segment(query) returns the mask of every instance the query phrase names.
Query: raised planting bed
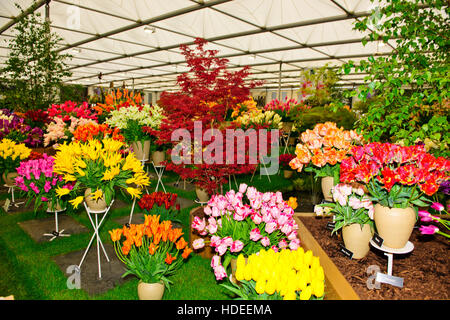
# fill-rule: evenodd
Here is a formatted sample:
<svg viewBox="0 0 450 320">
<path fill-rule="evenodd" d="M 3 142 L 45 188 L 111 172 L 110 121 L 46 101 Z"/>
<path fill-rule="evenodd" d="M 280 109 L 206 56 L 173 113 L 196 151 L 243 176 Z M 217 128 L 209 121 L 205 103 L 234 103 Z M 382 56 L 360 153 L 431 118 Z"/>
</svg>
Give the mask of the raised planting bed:
<svg viewBox="0 0 450 320">
<path fill-rule="evenodd" d="M 299 225 L 299 233 L 304 245 L 309 245 L 308 233 L 312 236 L 322 251 L 326 254 L 327 258 L 320 263 L 324 266 L 326 277 L 333 283 L 337 283 L 337 289 L 341 286 L 338 279 L 331 279 L 335 276 L 326 269 L 326 260 L 330 259 L 333 264 L 360 298 L 364 300 L 431 300 L 450 299 L 450 285 L 448 253 L 450 246 L 447 240 L 440 236 L 427 236 L 421 235 L 419 230 L 415 228 L 410 238 L 415 250 L 407 254 L 401 255 L 394 255 L 393 264 L 393 275 L 404 279 L 402 288 L 382 283 L 380 289 L 369 289 L 367 283 L 369 276 L 367 270 L 369 266 L 374 265 L 379 267 L 381 273 L 387 273 L 387 258 L 384 253 L 372 247 L 367 256 L 359 260 L 351 260 L 339 251 L 342 240 L 340 234 L 331 235 L 331 231 L 326 229 L 326 223 L 332 221 L 331 218 L 319 218 L 311 214 L 296 214 Z"/>
</svg>

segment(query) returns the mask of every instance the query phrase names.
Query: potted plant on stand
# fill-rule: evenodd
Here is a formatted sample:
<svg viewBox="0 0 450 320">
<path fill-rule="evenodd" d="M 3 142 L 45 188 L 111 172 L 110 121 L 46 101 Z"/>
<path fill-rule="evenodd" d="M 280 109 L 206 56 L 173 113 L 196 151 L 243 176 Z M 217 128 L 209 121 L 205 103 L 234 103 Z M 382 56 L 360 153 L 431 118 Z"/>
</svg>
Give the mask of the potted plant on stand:
<svg viewBox="0 0 450 320">
<path fill-rule="evenodd" d="M 289 179 L 291 178 L 294 172 L 289 165 L 290 161 L 295 158 L 295 155 L 289 154 L 282 154 L 279 156 L 279 160 L 280 166 L 283 170 L 283 172 L 284 178 Z"/>
<path fill-rule="evenodd" d="M 231 190 L 224 195 L 217 194 L 212 196 L 204 210 L 208 220 L 195 217 L 191 227 L 197 231 L 201 236 L 210 236 L 209 244 L 217 254 L 213 256 L 211 264 L 217 280 L 221 280 L 227 276 L 227 268 L 231 264 L 231 273 L 234 273 L 237 256 L 242 253 L 247 257 L 262 250 L 271 248 L 276 251 L 286 248 L 294 250 L 298 248 L 299 242 L 296 231 L 298 226 L 293 217 L 294 210 L 288 203 L 283 200 L 281 192 L 273 193 L 269 192 L 265 193 L 258 192 L 254 187 L 249 187 L 245 184 L 241 184 L 238 192 Z M 201 238 L 193 241 L 193 249 L 202 249 L 206 242 Z M 246 194 L 245 205 L 243 198 Z M 223 264 L 221 258 L 224 258 Z"/>
<path fill-rule="evenodd" d="M 341 162 L 340 181 L 347 183 L 358 182 L 366 185 L 372 201 L 376 202 L 374 209 L 374 219 L 377 232 L 384 241 L 383 245 L 392 248 L 403 248 L 408 241 L 417 219 L 418 207 L 427 207 L 431 201 L 427 199 L 437 192 L 441 183 L 449 179 L 450 161 L 442 157 L 437 158 L 426 152 L 423 145 L 417 145 L 404 147 L 396 144 L 375 142 L 362 146 L 354 147 L 351 151 L 351 156 Z"/>
<path fill-rule="evenodd" d="M 62 175 L 65 182 L 74 182 L 72 193 L 79 196 L 69 201 L 75 208 L 84 200 L 90 209 L 94 211 L 100 211 L 106 209 L 114 197 L 116 187 L 126 191 L 130 196 L 139 198 L 142 192 L 142 188 L 149 185 L 149 178 L 135 154 L 131 153 L 126 156 L 123 154 L 124 143 L 110 138 L 100 140 L 90 140 L 83 142 L 74 141 L 69 144 L 64 144 L 59 146 L 55 157 L 54 168 L 55 173 Z"/>
<path fill-rule="evenodd" d="M 332 194 L 334 203 L 328 203 L 317 205 L 322 207 L 331 208 L 331 213 L 334 214 L 334 219 L 335 225 L 332 234 L 342 229 L 342 237 L 346 248 L 353 253 L 352 259 L 360 259 L 366 256 L 370 249 L 369 242 L 373 235 L 374 228 L 373 221 L 374 208 L 371 200 L 364 192 L 363 187 L 354 188 L 350 185 L 341 183 L 332 188 Z"/>
<path fill-rule="evenodd" d="M 145 127 L 150 127 L 154 129 L 159 128 L 161 121 L 164 117 L 162 108 L 156 105 L 155 106 L 146 105 L 142 106 L 135 106 L 123 107 L 117 110 L 112 110 L 110 113 L 110 117 L 104 122 L 113 128 L 119 128 L 126 140 L 132 147 L 137 156 L 138 160 L 148 160 L 150 156 L 150 136 L 142 129 Z"/>
<path fill-rule="evenodd" d="M 17 144 L 13 141 L 9 139 L 2 139 L 0 142 L 0 172 L 2 172 L 2 178 L 4 182 L 7 186 L 15 186 L 15 182 L 14 180 L 18 175 L 15 168 L 19 167 L 21 161 L 28 158 L 31 153 L 31 149 L 27 148 L 24 144 Z"/>
<path fill-rule="evenodd" d="M 352 130 L 348 131 L 337 127 L 335 123 L 329 122 L 317 124 L 313 130 L 307 130 L 300 135 L 302 143 L 297 144 L 295 152 L 296 156 L 290 163 L 291 168 L 301 173 L 304 166 L 306 172 L 314 172 L 316 179 L 321 177 L 322 190 L 325 201 L 332 201 L 331 188 L 339 182 L 340 163 L 347 155 L 353 146 L 362 143 L 362 136 Z"/>
<path fill-rule="evenodd" d="M 182 236 L 182 229 L 173 228 L 170 221 L 159 222 L 160 217 L 152 215 L 145 215 L 145 220 L 143 224 L 125 226 L 120 229 L 116 229 L 109 231 L 117 256 L 126 266 L 128 270 L 124 273 L 122 277 L 132 274 L 140 279 L 138 286 L 138 295 L 140 300 L 161 300 L 164 293 L 165 288 L 169 289 L 172 282 L 169 278 L 178 270 L 189 256 L 192 251 Z M 123 237 L 125 240 L 121 241 Z"/>
</svg>

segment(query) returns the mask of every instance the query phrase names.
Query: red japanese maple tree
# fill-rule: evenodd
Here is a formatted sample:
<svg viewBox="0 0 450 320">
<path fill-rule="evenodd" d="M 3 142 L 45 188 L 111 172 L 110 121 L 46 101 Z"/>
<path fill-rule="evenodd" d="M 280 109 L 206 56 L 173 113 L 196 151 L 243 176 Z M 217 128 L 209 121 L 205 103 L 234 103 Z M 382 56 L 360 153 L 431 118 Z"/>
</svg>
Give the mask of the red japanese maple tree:
<svg viewBox="0 0 450 320">
<path fill-rule="evenodd" d="M 227 66 L 228 60 L 217 57 L 218 51 L 205 48 L 207 41 L 203 39 L 197 38 L 193 49 L 183 44 L 180 48 L 190 69 L 189 72 L 179 75 L 176 83 L 181 87 L 181 91 L 175 92 L 163 92 L 158 103 L 165 110 L 167 118 L 162 121 L 156 144 L 174 144 L 171 140 L 172 132 L 177 129 L 187 129 L 194 138 L 194 121 L 202 121 L 202 128 L 214 128 L 221 131 L 224 138 L 225 134 L 223 124 L 227 113 L 232 107 L 247 100 L 250 94 L 250 90 L 262 82 L 251 81 L 247 82 L 246 78 L 250 75 L 250 68 L 246 66 L 237 71 L 230 71 Z M 178 165 L 171 163 L 166 169 L 175 171 L 183 178 L 192 178 L 196 180 L 196 184 L 212 193 L 222 184 L 227 181 L 227 176 L 231 174 L 245 173 L 250 172 L 254 169 L 255 165 L 249 165 L 247 161 L 245 165 L 208 164 L 192 165 Z M 202 148 L 207 146 L 210 142 L 203 142 Z M 205 177 L 215 177 L 212 179 L 205 179 Z"/>
</svg>

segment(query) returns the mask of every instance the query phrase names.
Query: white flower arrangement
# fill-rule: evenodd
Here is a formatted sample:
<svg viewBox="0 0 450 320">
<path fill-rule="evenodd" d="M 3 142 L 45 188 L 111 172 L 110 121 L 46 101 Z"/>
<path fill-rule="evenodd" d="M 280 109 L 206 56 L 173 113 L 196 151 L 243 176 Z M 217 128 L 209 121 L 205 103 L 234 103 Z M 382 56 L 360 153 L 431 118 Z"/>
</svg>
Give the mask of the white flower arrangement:
<svg viewBox="0 0 450 320">
<path fill-rule="evenodd" d="M 151 106 L 147 104 L 142 107 L 141 111 L 137 106 L 122 107 L 118 110 L 111 111 L 111 116 L 104 122 L 111 127 L 116 127 L 122 130 L 127 128 L 127 120 L 137 120 L 141 126 L 148 126 L 157 129 L 161 124 L 162 119 L 166 117 L 163 114 L 163 109 L 157 105 Z"/>
</svg>

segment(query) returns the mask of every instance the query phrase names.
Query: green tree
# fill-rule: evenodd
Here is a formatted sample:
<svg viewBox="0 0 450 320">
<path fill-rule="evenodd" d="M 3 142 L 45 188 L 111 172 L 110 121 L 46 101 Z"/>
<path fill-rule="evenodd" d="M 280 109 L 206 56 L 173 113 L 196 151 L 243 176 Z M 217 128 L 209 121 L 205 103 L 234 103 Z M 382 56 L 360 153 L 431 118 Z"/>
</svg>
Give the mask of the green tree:
<svg viewBox="0 0 450 320">
<path fill-rule="evenodd" d="M 368 74 L 364 79 L 366 84 L 346 94 L 348 96 L 358 96 L 363 102 L 376 93 L 380 98 L 369 101 L 367 113 L 360 119 L 359 126 L 366 138 L 372 141 L 401 141 L 408 146 L 419 141 L 431 140 L 438 147 L 429 151 L 448 156 L 449 130 L 448 116 L 449 84 L 449 40 L 450 30 L 448 1 L 442 0 L 385 0 L 374 15 L 362 19 L 355 23 L 354 29 L 364 32 L 371 31 L 369 39 L 362 40 L 364 45 L 369 41 L 377 41 L 390 45 L 394 48 L 391 55 L 375 57 L 371 56 L 357 65 L 351 62 L 343 66 L 342 71 L 348 75 L 353 68 L 356 72 L 364 72 Z"/>
<path fill-rule="evenodd" d="M 15 110 L 22 111 L 39 108 L 47 108 L 48 106 L 58 94 L 58 86 L 62 83 L 62 79 L 71 75 L 67 68 L 66 62 L 71 56 L 68 54 L 60 54 L 54 50 L 62 39 L 56 33 L 52 33 L 50 29 L 50 21 L 41 18 L 39 13 L 32 13 L 19 19 L 14 27 L 16 32 L 16 36 L 10 40 L 8 46 L 10 50 L 8 58 L 5 63 L 6 65 L 0 72 L 2 87 L 6 88 L 2 93 L 4 97 L 3 105 L 6 105 Z M 20 6 L 16 4 L 17 8 L 24 12 Z"/>
</svg>

